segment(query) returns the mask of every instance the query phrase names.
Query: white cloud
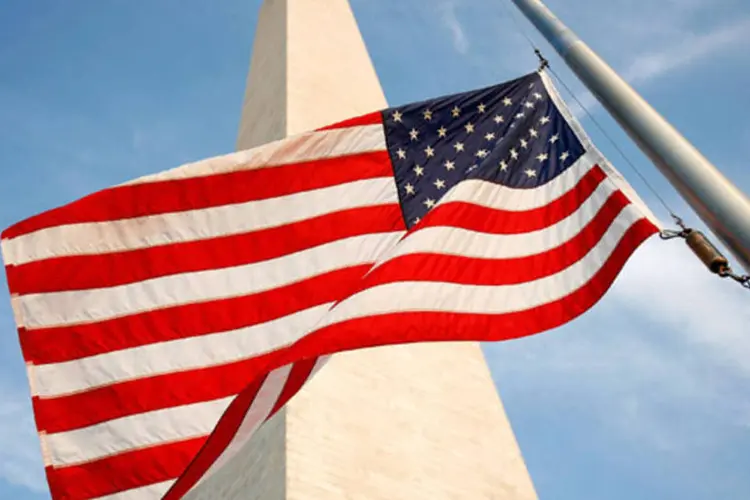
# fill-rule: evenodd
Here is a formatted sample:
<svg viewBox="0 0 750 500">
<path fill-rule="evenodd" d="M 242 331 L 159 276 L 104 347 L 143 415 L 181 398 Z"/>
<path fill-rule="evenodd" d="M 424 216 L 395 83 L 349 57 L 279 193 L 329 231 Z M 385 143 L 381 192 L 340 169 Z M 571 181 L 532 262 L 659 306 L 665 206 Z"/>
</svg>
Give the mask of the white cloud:
<svg viewBox="0 0 750 500">
<path fill-rule="evenodd" d="M 676 336 L 674 340 L 688 344 L 701 356 L 710 357 L 714 363 L 734 372 L 735 376 L 750 377 L 750 365 L 747 361 L 750 357 L 750 310 L 747 306 L 750 293 L 732 281 L 719 278 L 707 271 L 681 240 L 664 242 L 656 240 L 635 254 L 627 270 L 612 293 L 621 310 L 648 318 L 651 324 L 665 335 Z"/>
<path fill-rule="evenodd" d="M 636 57 L 623 72 L 623 77 L 631 83 L 638 83 L 647 82 L 658 78 L 669 72 L 685 68 L 702 61 L 722 51 L 729 53 L 744 49 L 746 42 L 750 40 L 750 19 L 742 19 L 730 24 L 719 26 L 705 33 L 700 34 L 684 33 L 680 40 L 652 52 L 646 52 Z"/>
<path fill-rule="evenodd" d="M 457 16 L 457 5 L 455 1 L 443 1 L 437 4 L 440 13 L 441 21 L 451 34 L 453 46 L 456 51 L 461 54 L 466 54 L 469 50 L 469 42 L 463 27 Z"/>
<path fill-rule="evenodd" d="M 750 379 L 750 350 L 748 292 L 733 282 L 716 277 L 703 268 L 682 241 L 662 241 L 655 237 L 645 243 L 629 261 L 614 286 L 593 310 L 562 328 L 526 339 L 487 346 L 488 360 L 499 381 L 500 390 L 518 405 L 520 400 L 528 408 L 580 408 L 592 422 L 614 442 L 659 454 L 669 454 L 671 462 L 699 468 L 702 450 L 709 450 L 727 436 L 750 425 L 750 399 L 745 390 Z"/>
<path fill-rule="evenodd" d="M 622 61 L 621 65 L 610 62 L 625 80 L 633 86 L 642 86 L 679 71 L 684 71 L 717 55 L 723 53 L 730 55 L 744 49 L 750 39 L 750 17 L 716 27 L 700 34 L 684 32 L 666 44 L 629 56 L 626 43 L 623 44 L 623 52 L 615 58 Z M 575 94 L 587 110 L 592 111 L 599 106 L 598 100 L 588 91 L 582 89 Z M 577 105 L 573 105 L 575 115 L 580 118 L 586 115 Z"/>
</svg>

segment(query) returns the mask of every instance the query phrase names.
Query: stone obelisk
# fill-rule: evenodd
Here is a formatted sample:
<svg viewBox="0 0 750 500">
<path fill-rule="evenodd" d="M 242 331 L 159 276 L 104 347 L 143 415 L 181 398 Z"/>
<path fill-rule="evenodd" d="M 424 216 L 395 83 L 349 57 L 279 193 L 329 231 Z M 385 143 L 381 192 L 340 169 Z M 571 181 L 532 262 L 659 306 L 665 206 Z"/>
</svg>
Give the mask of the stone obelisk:
<svg viewBox="0 0 750 500">
<path fill-rule="evenodd" d="M 215 475 L 200 485 L 189 497 L 255 500 L 529 500 L 537 496 L 478 343 L 443 343 L 387 347 L 336 354 L 321 371 L 286 407 L 262 428 L 245 448 Z M 386 107 L 386 100 L 347 0 L 264 0 L 258 20 L 237 146 L 243 149 Z"/>
</svg>

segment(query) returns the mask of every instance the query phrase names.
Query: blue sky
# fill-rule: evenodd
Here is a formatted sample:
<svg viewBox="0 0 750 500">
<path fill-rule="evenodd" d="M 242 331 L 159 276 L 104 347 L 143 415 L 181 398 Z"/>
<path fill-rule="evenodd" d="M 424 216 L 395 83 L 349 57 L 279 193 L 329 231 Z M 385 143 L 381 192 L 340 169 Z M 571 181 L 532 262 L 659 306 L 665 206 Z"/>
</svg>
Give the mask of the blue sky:
<svg viewBox="0 0 750 500">
<path fill-rule="evenodd" d="M 532 338 L 486 346 L 485 352 L 540 498 L 681 499 L 750 498 L 750 392 L 750 312 L 747 291 L 708 275 L 680 243 L 652 240 L 636 253 L 610 293 L 594 310 L 568 326 Z M 161 0 L 157 2 L 5 0 L 0 5 L 0 228 L 117 182 L 233 150 L 259 0 Z M 750 55 L 750 4 L 743 0 L 548 0 L 548 4 L 746 192 L 750 192 L 750 121 Z M 535 69 L 536 61 L 499 0 L 351 0 L 389 102 L 394 105 L 510 79 Z M 48 497 L 32 421 L 25 373 L 5 289 L 0 312 L 0 498 L 39 499 Z M 525 22 L 520 24 L 536 39 L 556 69 L 670 204 L 694 224 L 694 215 Z M 591 123 L 584 119 L 585 128 L 663 220 L 667 215 Z"/>
</svg>

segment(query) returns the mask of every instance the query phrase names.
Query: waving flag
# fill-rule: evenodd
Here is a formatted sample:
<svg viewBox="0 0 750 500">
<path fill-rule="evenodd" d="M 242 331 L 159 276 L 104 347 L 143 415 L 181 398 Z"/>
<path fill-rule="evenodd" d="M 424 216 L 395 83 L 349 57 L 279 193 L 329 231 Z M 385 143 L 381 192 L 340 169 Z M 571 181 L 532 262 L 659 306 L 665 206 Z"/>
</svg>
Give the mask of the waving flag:
<svg viewBox="0 0 750 500">
<path fill-rule="evenodd" d="M 569 321 L 597 303 L 638 245 L 658 230 L 658 222 L 575 123 L 545 74 L 534 73 L 501 85 L 388 109 L 250 150 L 186 165 L 110 188 L 16 224 L 2 233 L 2 249 L 50 488 L 54 498 L 178 498 L 223 465 L 257 429 L 306 383 L 328 355 L 345 350 L 408 342 L 469 340 L 494 341 L 538 333 Z"/>
</svg>

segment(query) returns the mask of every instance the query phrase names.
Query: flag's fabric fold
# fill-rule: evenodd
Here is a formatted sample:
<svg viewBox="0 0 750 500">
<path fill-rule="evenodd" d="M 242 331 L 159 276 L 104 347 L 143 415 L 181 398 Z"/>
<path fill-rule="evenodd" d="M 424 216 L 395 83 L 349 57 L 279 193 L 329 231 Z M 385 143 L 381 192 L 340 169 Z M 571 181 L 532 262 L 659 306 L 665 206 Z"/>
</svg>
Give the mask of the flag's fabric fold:
<svg viewBox="0 0 750 500">
<path fill-rule="evenodd" d="M 571 321 L 599 301 L 638 245 L 659 229 L 659 222 L 583 132 L 544 73 L 534 73 L 500 85 L 385 110 L 249 150 L 186 165 L 108 189 L 21 222 L 2 232 L 2 247 L 12 303 L 28 373 L 49 485 L 54 498 L 180 498 L 231 459 L 261 425 L 302 388 L 328 356 L 341 351 L 390 344 L 431 341 L 497 341 L 538 333 Z"/>
</svg>

